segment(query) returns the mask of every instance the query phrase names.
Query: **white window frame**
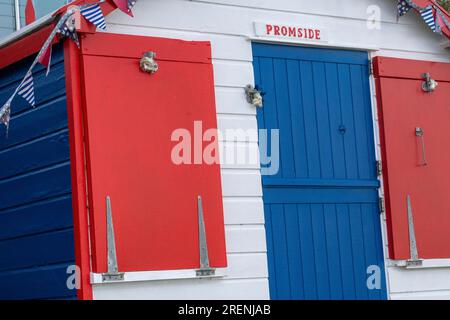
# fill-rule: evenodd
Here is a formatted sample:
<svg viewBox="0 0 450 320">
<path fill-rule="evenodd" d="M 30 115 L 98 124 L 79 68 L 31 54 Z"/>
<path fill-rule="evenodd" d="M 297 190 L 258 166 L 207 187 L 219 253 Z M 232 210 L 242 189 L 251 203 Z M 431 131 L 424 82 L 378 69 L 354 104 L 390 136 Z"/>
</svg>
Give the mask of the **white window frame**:
<svg viewBox="0 0 450 320">
<path fill-rule="evenodd" d="M 21 29 L 21 24 L 20 7 L 20 0 L 14 0 L 14 4 L 15 22 L 15 31 L 17 31 Z"/>
</svg>

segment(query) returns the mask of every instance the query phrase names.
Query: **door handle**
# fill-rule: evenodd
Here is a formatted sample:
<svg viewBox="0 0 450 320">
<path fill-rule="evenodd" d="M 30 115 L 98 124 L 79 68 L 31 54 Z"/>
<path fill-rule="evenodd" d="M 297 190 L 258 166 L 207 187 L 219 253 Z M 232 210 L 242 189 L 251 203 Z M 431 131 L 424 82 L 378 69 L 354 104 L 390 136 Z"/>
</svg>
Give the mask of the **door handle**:
<svg viewBox="0 0 450 320">
<path fill-rule="evenodd" d="M 340 125 L 338 129 L 341 135 L 342 135 L 346 134 L 347 130 L 346 126 L 344 125 Z"/>
<path fill-rule="evenodd" d="M 420 139 L 421 145 L 421 153 L 422 155 L 420 165 L 423 166 L 427 166 L 428 164 L 426 158 L 426 152 L 425 141 L 424 132 L 422 128 L 420 127 L 416 127 L 415 132 L 416 137 Z"/>
</svg>

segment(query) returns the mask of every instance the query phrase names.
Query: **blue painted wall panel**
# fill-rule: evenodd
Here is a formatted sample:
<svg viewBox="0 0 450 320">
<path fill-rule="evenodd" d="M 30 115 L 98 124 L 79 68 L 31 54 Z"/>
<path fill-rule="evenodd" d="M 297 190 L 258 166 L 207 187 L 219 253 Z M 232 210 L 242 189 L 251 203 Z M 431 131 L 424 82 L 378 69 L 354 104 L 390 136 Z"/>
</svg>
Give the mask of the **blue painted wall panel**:
<svg viewBox="0 0 450 320">
<path fill-rule="evenodd" d="M 58 46 L 53 48 L 52 67 L 49 77 L 45 77 L 45 70 L 40 66 L 36 67 L 34 72 L 36 108 L 31 108 L 25 100 L 17 96 L 13 103 L 12 116 L 8 137 L 5 136 L 5 127 L 0 127 L 0 299 L 76 299 L 76 291 L 67 289 L 67 266 L 75 264 L 74 241 L 72 211 L 70 161 L 63 53 L 62 47 Z M 6 101 L 24 75 L 34 57 L 30 57 L 0 71 L 0 101 Z"/>
<path fill-rule="evenodd" d="M 361 52 L 265 44 L 253 44 L 255 80 L 265 93 L 263 108 L 258 110 L 258 125 L 260 129 L 280 129 L 280 171 L 275 175 L 263 176 L 263 192 L 265 207 L 270 291 L 272 299 L 386 299 L 386 291 L 378 199 L 379 182 L 376 176 L 373 130 L 372 126 L 367 53 Z M 367 286 L 367 268 L 374 265 L 380 267 L 381 290 L 370 290 Z"/>
</svg>

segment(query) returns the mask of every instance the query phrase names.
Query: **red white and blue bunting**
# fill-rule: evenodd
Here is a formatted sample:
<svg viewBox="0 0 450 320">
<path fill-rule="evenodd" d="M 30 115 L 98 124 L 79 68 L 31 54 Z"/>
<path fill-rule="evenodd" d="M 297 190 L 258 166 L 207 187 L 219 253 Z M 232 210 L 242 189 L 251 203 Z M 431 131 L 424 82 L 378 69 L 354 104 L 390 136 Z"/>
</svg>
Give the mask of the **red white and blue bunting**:
<svg viewBox="0 0 450 320">
<path fill-rule="evenodd" d="M 19 88 L 18 95 L 22 97 L 34 108 L 35 106 L 34 85 L 34 81 L 33 76 L 31 72 L 28 72 L 24 79 L 23 83 L 19 86 Z"/>
<path fill-rule="evenodd" d="M 97 27 L 101 29 L 106 29 L 106 24 L 104 15 L 99 4 L 94 4 L 94 5 L 86 7 L 81 9 L 81 13 L 86 19 Z"/>
<path fill-rule="evenodd" d="M 420 11 L 420 14 L 422 18 L 432 31 L 436 32 L 436 24 L 434 12 L 433 8 L 431 5 L 425 8 Z"/>
<path fill-rule="evenodd" d="M 113 0 L 113 1 L 120 10 L 127 14 L 131 16 L 133 16 L 132 10 L 137 1 L 138 0 Z"/>
<path fill-rule="evenodd" d="M 415 9 L 421 16 L 424 21 L 429 27 L 432 31 L 441 34 L 443 29 L 446 28 L 450 30 L 450 23 L 446 16 L 435 2 L 431 4 L 426 7 L 422 7 L 418 5 L 412 0 L 398 0 L 397 9 L 397 16 L 400 17 L 408 13 L 411 9 Z"/>
<path fill-rule="evenodd" d="M 107 28 L 104 15 L 99 5 L 107 0 L 102 0 L 80 6 L 70 6 L 67 10 L 65 14 L 61 17 L 42 47 L 23 79 L 13 93 L 0 109 L 0 124 L 4 124 L 7 130 L 6 135 L 8 134 L 11 116 L 11 108 L 14 98 L 18 95 L 22 97 L 30 106 L 34 108 L 36 103 L 34 86 L 33 69 L 38 63 L 47 68 L 47 76 L 50 71 L 52 48 L 53 41 L 58 33 L 63 40 L 67 38 L 72 40 L 79 48 L 80 46 L 74 15 L 78 12 L 88 21 L 98 28 L 103 29 Z M 132 9 L 138 0 L 113 0 L 119 9 L 133 17 Z"/>
<path fill-rule="evenodd" d="M 397 13 L 399 17 L 404 15 L 409 12 L 412 8 L 412 7 L 409 1 L 405 0 L 399 0 L 397 5 L 398 13 Z"/>
</svg>

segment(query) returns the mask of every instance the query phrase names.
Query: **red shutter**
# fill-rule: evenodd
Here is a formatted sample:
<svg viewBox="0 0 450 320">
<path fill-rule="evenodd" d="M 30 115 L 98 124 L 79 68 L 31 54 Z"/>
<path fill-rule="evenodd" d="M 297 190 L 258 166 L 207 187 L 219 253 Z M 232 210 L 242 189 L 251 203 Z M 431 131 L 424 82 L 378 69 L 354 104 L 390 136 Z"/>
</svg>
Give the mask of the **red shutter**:
<svg viewBox="0 0 450 320">
<path fill-rule="evenodd" d="M 91 213 L 91 238 L 93 253 L 93 272 L 102 273 L 107 270 L 106 196 L 111 198 L 119 272 L 187 269 L 200 268 L 197 197 L 202 196 L 210 263 L 212 267 L 226 267 L 226 259 L 220 169 L 219 164 L 174 165 L 171 158 L 172 149 L 177 143 L 171 141 L 171 134 L 175 129 L 184 128 L 194 133 L 194 121 L 202 121 L 203 130 L 217 128 L 216 117 L 213 74 L 210 43 L 204 42 L 188 42 L 167 39 L 98 33 L 86 35 L 82 41 L 82 57 L 85 105 L 85 120 L 87 139 L 88 189 Z M 156 52 L 159 71 L 151 75 L 140 70 L 140 59 L 146 51 Z"/>
<path fill-rule="evenodd" d="M 410 195 L 419 259 L 450 258 L 450 64 L 377 57 L 375 63 L 383 155 L 386 202 L 389 233 L 390 255 L 391 259 L 407 259 L 411 258 L 408 225 L 407 197 Z M 434 92 L 429 93 L 422 91 L 422 74 L 427 73 L 440 84 Z M 424 132 L 422 137 L 416 135 L 416 127 Z"/>
</svg>

